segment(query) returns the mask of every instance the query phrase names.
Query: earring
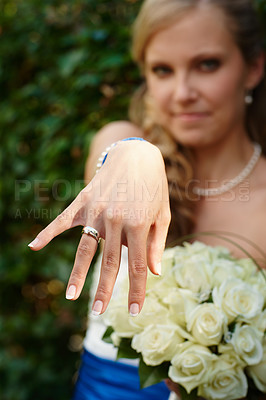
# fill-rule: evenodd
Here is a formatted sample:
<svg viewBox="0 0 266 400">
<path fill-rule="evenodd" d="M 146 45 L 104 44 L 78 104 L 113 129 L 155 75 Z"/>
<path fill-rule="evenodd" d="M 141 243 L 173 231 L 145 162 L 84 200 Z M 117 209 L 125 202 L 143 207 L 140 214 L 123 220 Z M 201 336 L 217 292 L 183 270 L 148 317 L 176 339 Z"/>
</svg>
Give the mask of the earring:
<svg viewBox="0 0 266 400">
<path fill-rule="evenodd" d="M 253 99 L 252 92 L 250 91 L 248 91 L 245 96 L 245 102 L 248 106 L 249 105 L 253 103 Z"/>
</svg>

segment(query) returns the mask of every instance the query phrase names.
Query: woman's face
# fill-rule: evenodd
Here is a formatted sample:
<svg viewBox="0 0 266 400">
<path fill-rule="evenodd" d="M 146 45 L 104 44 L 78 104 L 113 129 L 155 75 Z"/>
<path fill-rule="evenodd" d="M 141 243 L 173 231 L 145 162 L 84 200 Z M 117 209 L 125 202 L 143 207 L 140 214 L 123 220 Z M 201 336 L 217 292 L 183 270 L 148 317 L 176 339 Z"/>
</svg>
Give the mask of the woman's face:
<svg viewBox="0 0 266 400">
<path fill-rule="evenodd" d="M 219 142 L 229 135 L 238 134 L 245 134 L 244 130 L 245 96 L 246 90 L 253 87 L 257 82 L 254 71 L 246 65 L 241 53 L 228 29 L 224 15 L 218 8 L 208 6 L 198 8 L 187 13 L 182 18 L 172 25 L 158 32 L 151 38 L 145 53 L 145 72 L 148 88 L 153 104 L 157 122 L 169 130 L 178 142 L 184 145 L 194 147 L 209 146 Z"/>
</svg>

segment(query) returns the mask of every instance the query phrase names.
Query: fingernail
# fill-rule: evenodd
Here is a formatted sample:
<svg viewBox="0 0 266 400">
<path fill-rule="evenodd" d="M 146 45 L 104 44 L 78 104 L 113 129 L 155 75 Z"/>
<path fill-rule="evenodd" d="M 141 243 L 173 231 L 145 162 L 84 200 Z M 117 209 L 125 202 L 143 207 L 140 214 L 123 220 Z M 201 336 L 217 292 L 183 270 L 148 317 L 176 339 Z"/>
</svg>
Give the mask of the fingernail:
<svg viewBox="0 0 266 400">
<path fill-rule="evenodd" d="M 75 285 L 70 285 L 68 289 L 67 290 L 66 295 L 66 299 L 71 300 L 74 298 L 76 293 L 76 289 Z"/>
<path fill-rule="evenodd" d="M 161 276 L 161 262 L 156 265 L 156 269 L 155 270 L 157 274 Z"/>
<path fill-rule="evenodd" d="M 92 315 L 97 316 L 99 316 L 102 310 L 103 306 L 103 302 L 101 300 L 97 300 L 94 305 L 92 311 Z"/>
<path fill-rule="evenodd" d="M 32 242 L 27 245 L 31 248 L 32 248 L 36 245 L 38 245 L 36 244 L 40 241 L 39 240 L 38 238 L 35 238 Z"/>
<path fill-rule="evenodd" d="M 130 306 L 130 315 L 134 317 L 138 315 L 140 310 L 139 309 L 139 304 L 135 303 L 132 303 Z"/>
</svg>

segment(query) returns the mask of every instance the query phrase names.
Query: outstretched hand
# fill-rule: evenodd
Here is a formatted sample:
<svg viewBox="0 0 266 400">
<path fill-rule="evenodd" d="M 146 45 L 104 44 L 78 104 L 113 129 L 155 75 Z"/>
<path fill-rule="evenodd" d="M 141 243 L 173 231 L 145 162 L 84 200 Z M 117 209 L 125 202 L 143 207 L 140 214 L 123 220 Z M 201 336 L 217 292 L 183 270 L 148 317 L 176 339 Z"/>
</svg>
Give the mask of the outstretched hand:
<svg viewBox="0 0 266 400">
<path fill-rule="evenodd" d="M 153 274 L 160 275 L 160 263 L 165 244 L 170 218 L 170 212 L 167 180 L 162 155 L 157 147 L 147 142 L 134 141 L 121 143 L 110 151 L 104 165 L 87 186 L 83 189 L 69 206 L 48 225 L 45 229 L 41 231 L 30 245 L 31 249 L 37 251 L 46 246 L 53 238 L 66 230 L 79 225 L 92 227 L 98 231 L 101 238 L 105 240 L 100 278 L 93 305 L 93 313 L 97 315 L 104 312 L 110 300 L 120 263 L 122 245 L 126 245 L 128 249 L 129 278 L 130 282 L 129 297 L 129 312 L 133 315 L 137 315 L 143 306 L 145 293 L 147 265 Z M 66 293 L 66 298 L 76 300 L 81 293 L 87 273 L 97 248 L 97 240 L 91 236 L 83 233 L 77 250 L 74 265 L 69 280 Z"/>
</svg>

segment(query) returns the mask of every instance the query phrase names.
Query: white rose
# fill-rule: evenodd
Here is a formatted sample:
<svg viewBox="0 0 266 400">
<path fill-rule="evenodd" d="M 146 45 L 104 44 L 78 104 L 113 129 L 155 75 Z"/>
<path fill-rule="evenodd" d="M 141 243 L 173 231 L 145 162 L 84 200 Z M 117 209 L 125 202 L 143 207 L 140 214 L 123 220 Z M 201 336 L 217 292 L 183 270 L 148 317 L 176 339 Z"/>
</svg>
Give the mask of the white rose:
<svg viewBox="0 0 266 400">
<path fill-rule="evenodd" d="M 146 289 L 146 293 L 148 293 L 151 291 L 157 291 L 156 289 L 159 284 L 160 286 L 163 280 L 163 274 L 165 274 L 165 271 L 162 272 L 162 276 L 155 275 L 148 270 L 147 269 L 147 274 Z M 127 293 L 128 295 L 128 290 Z M 128 282 L 128 279 L 127 280 Z"/>
<path fill-rule="evenodd" d="M 242 275 L 239 277 L 243 280 L 252 285 L 256 285 L 260 291 L 266 295 L 265 290 L 266 290 L 265 285 L 265 278 L 262 273 L 252 259 L 248 258 L 245 258 L 238 260 L 238 264 L 242 267 Z"/>
<path fill-rule="evenodd" d="M 129 318 L 129 324 L 136 329 L 135 330 L 139 332 L 143 330 L 147 326 L 153 324 L 167 324 L 168 308 L 160 303 L 158 299 L 155 295 L 151 295 L 147 294 L 143 307 L 141 311 L 137 316 L 133 318 Z"/>
<path fill-rule="evenodd" d="M 184 340 L 177 332 L 174 325 L 164 325 L 154 324 L 148 326 L 140 333 L 135 335 L 132 340 L 132 347 L 138 352 L 142 354 L 144 362 L 148 365 L 152 365 L 153 366 L 158 365 L 165 361 L 170 361 L 174 355 L 178 344 L 184 341 Z"/>
<path fill-rule="evenodd" d="M 199 254 L 193 254 L 186 259 L 180 259 L 177 263 L 177 259 L 173 270 L 175 279 L 179 286 L 185 289 L 190 289 L 191 291 L 196 293 L 210 291 L 212 287 L 211 284 L 211 265 L 206 258 Z"/>
<path fill-rule="evenodd" d="M 261 332 L 264 333 L 266 330 L 266 309 L 264 309 L 263 312 L 262 312 L 254 318 L 249 320 L 249 324 L 257 329 Z M 241 318 L 239 318 L 239 321 L 241 321 Z"/>
<path fill-rule="evenodd" d="M 227 326 L 227 319 L 224 313 L 220 310 L 212 303 L 205 303 L 199 305 L 187 315 L 187 330 L 192 333 L 192 335 L 201 345 L 207 346 L 218 345 L 220 342 Z"/>
<path fill-rule="evenodd" d="M 240 357 L 243 360 L 249 365 L 258 364 L 261 360 L 263 356 L 262 338 L 262 334 L 251 326 L 237 324 L 234 331 L 231 342 L 236 352 Z"/>
<path fill-rule="evenodd" d="M 155 290 L 157 294 L 159 289 L 165 290 L 170 287 L 173 287 L 173 269 L 172 271 L 175 261 L 175 253 L 177 252 L 176 248 L 167 248 L 169 249 L 165 249 L 162 258 L 161 262 L 162 266 L 162 274 L 163 275 L 159 276 L 153 274 L 148 270 L 146 289 L 146 293 L 148 293 Z"/>
<path fill-rule="evenodd" d="M 247 283 L 253 286 L 253 287 L 256 291 L 260 292 L 264 299 L 264 303 L 266 300 L 266 290 L 265 279 L 261 272 L 257 272 L 251 276 L 247 279 L 246 280 Z"/>
<path fill-rule="evenodd" d="M 227 315 L 229 324 L 238 316 L 241 316 L 246 322 L 258 315 L 262 310 L 263 305 L 264 301 L 262 294 L 256 290 L 250 285 L 238 279 L 229 279 L 222 284 L 219 288 L 215 287 L 213 290 L 213 301 L 216 306 L 222 309 L 225 314 Z"/>
<path fill-rule="evenodd" d="M 162 271 L 163 275 L 165 273 L 169 270 L 171 270 L 174 264 L 174 259 L 176 251 L 177 251 L 176 248 L 168 248 L 166 249 L 165 249 L 163 254 L 161 264 L 162 262 Z"/>
<path fill-rule="evenodd" d="M 251 366 L 247 368 L 247 371 L 253 380 L 257 388 L 264 393 L 266 393 L 266 340 L 264 337 L 263 348 L 263 357 L 261 361 L 256 365 Z"/>
<path fill-rule="evenodd" d="M 118 336 L 126 338 L 130 338 L 136 333 L 140 331 L 140 328 L 135 327 L 130 324 L 130 321 L 133 317 L 129 315 L 127 306 L 127 302 L 122 302 L 122 303 L 117 300 L 112 300 L 106 312 L 103 317 L 105 324 L 112 327 Z"/>
<path fill-rule="evenodd" d="M 185 343 L 178 346 L 178 351 L 171 361 L 172 365 L 169 369 L 169 377 L 175 382 L 183 386 L 189 394 L 194 388 L 207 381 L 207 378 L 209 371 L 212 367 L 212 363 L 217 357 L 207 348 L 203 346 L 194 344 L 189 342 L 185 342 Z"/>
<path fill-rule="evenodd" d="M 211 246 L 205 244 L 205 243 L 198 241 L 196 241 L 192 243 L 185 242 L 183 247 L 179 247 L 181 248 L 180 254 L 183 250 L 184 255 L 191 256 L 189 255 L 195 254 L 199 255 L 200 254 L 205 257 L 205 259 L 209 262 L 211 262 L 216 259 L 222 257 L 228 257 L 230 253 L 228 249 L 222 246 Z"/>
<path fill-rule="evenodd" d="M 242 278 L 243 273 L 243 269 L 241 265 L 239 265 L 236 261 L 224 258 L 217 258 L 213 263 L 212 285 L 213 287 L 218 286 L 220 286 L 223 282 L 229 278 Z"/>
<path fill-rule="evenodd" d="M 237 364 L 235 359 L 230 357 L 226 355 L 221 355 L 214 363 L 209 373 L 208 382 L 203 384 L 199 386 L 198 391 L 198 395 L 208 399 L 219 399 L 230 400 L 239 399 L 245 397 L 247 393 L 248 387 L 247 380 L 242 368 Z"/>
<path fill-rule="evenodd" d="M 198 305 L 197 297 L 191 291 L 187 289 L 175 288 L 171 288 L 165 293 L 161 296 L 163 303 L 168 305 L 169 310 L 169 315 L 173 322 L 183 327 L 186 327 L 186 313 L 188 313 Z"/>
<path fill-rule="evenodd" d="M 243 258 L 237 260 L 238 265 L 242 268 L 242 272 L 239 276 L 240 279 L 245 280 L 252 275 L 256 274 L 257 272 L 257 268 L 251 258 Z"/>
</svg>

